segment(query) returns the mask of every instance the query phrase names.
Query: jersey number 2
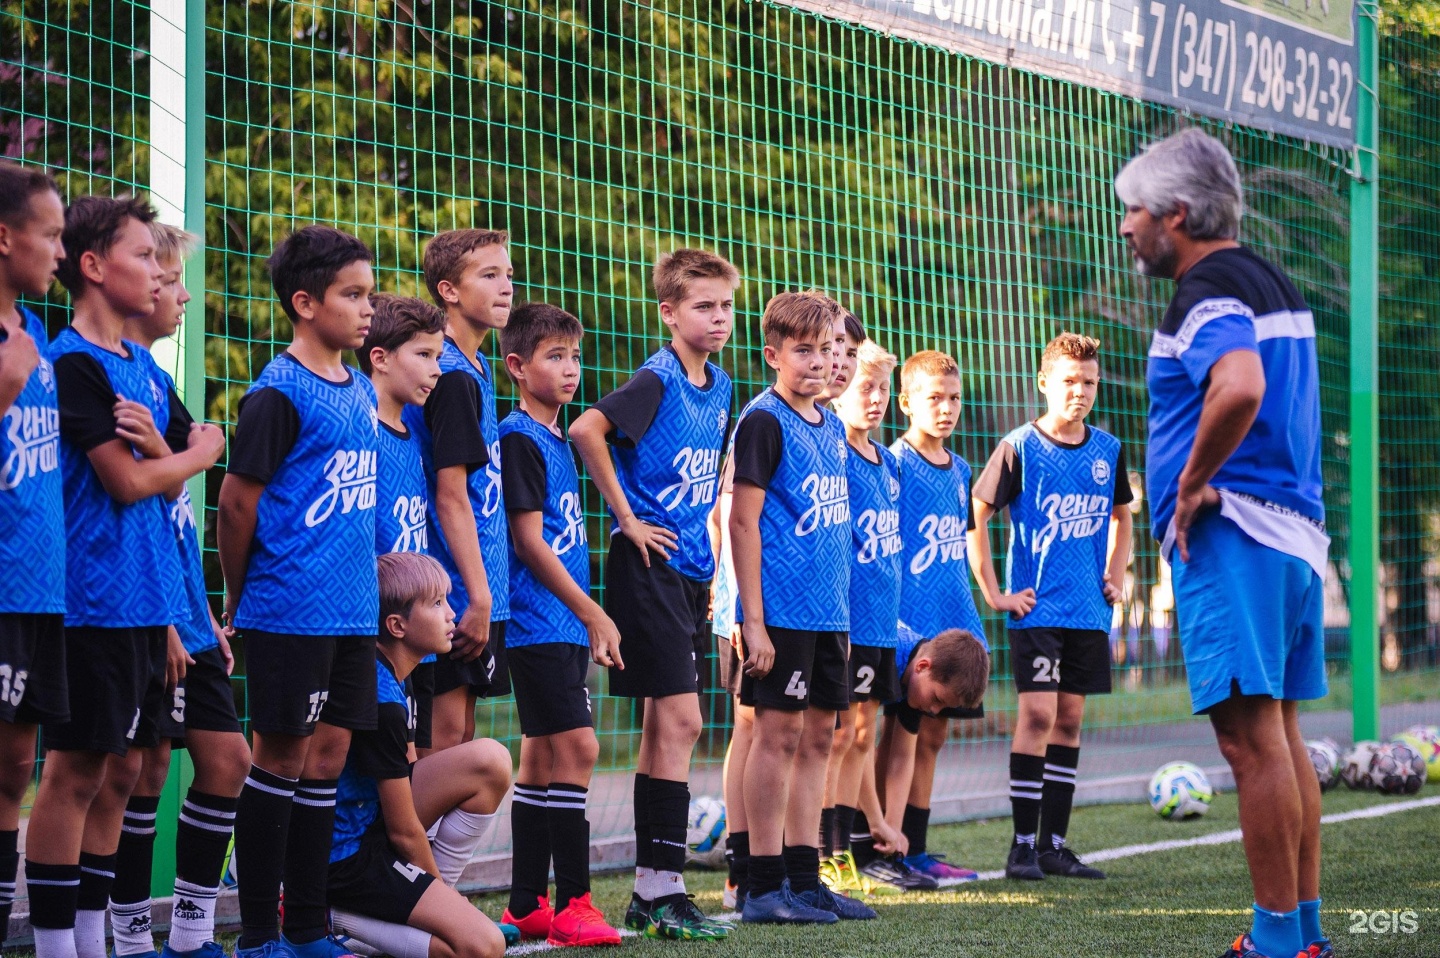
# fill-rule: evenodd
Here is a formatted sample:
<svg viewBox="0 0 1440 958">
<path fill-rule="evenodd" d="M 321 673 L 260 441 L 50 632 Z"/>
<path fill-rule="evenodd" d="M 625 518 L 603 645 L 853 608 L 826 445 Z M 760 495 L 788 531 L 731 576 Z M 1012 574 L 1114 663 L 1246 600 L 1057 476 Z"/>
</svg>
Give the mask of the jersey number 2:
<svg viewBox="0 0 1440 958">
<path fill-rule="evenodd" d="M 1058 683 L 1060 679 L 1060 663 L 1045 657 L 1036 657 L 1032 663 L 1036 670 L 1033 681 L 1038 684 Z"/>
<path fill-rule="evenodd" d="M 856 677 L 857 681 L 853 691 L 858 694 L 868 694 L 871 690 L 874 678 L 876 673 L 873 667 L 866 665 L 859 668 L 856 672 Z"/>
</svg>

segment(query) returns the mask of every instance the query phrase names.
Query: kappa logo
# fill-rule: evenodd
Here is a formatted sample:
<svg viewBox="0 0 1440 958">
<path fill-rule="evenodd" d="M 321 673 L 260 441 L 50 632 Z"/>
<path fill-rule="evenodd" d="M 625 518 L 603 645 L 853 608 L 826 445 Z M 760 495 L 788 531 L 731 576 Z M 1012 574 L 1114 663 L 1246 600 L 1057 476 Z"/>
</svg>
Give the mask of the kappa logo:
<svg viewBox="0 0 1440 958">
<path fill-rule="evenodd" d="M 0 470 L 0 492 L 16 489 L 26 479 L 56 470 L 59 466 L 59 409 L 40 406 L 22 406 L 14 405 L 4 414 L 2 428 L 10 449 Z"/>
<path fill-rule="evenodd" d="M 420 495 L 408 496 L 400 495 L 391 508 L 391 516 L 399 523 L 399 530 L 389 552 L 424 552 L 428 550 L 428 542 L 427 519 L 428 505 L 425 497 Z"/>
<path fill-rule="evenodd" d="M 169 505 L 170 518 L 178 533 L 183 534 L 189 529 L 197 528 L 193 504 L 188 488 L 182 487 L 181 495 Z"/>
<path fill-rule="evenodd" d="M 502 499 L 501 447 L 498 439 L 487 447 L 489 460 L 483 469 L 486 482 L 481 505 L 481 516 L 487 518 L 493 516 L 499 509 Z"/>
<path fill-rule="evenodd" d="M 679 481 L 662 489 L 657 498 L 660 505 L 668 511 L 673 511 L 688 499 L 691 507 L 713 503 L 715 497 L 720 455 L 718 449 L 695 449 L 687 446 L 678 452 L 671 464 L 677 471 Z"/>
<path fill-rule="evenodd" d="M 205 910 L 194 901 L 182 896 L 177 896 L 173 905 L 173 913 L 175 917 L 190 921 L 201 921 L 207 917 Z"/>
<path fill-rule="evenodd" d="M 1058 535 L 1061 541 L 1085 538 L 1095 535 L 1104 528 L 1110 512 L 1110 499 L 1106 495 L 1066 494 L 1052 493 L 1044 498 L 1040 504 L 1040 510 L 1047 518 L 1047 524 L 1037 532 L 1032 541 L 1032 552 L 1038 554 L 1048 549 Z"/>
<path fill-rule="evenodd" d="M 567 492 L 560 497 L 559 510 L 566 523 L 566 528 L 550 542 L 553 553 L 557 556 L 563 555 L 576 546 L 586 546 L 587 536 L 582 505 L 579 495 L 573 492 Z"/>
<path fill-rule="evenodd" d="M 802 489 L 812 503 L 795 523 L 795 536 L 804 537 L 822 525 L 826 527 L 849 522 L 850 518 L 848 495 L 848 482 L 846 476 L 822 476 L 812 473 L 803 480 Z"/>
<path fill-rule="evenodd" d="M 376 504 L 377 453 L 373 450 L 337 450 L 327 462 L 325 479 L 329 487 L 310 505 L 305 514 L 306 527 L 313 528 L 325 522 L 339 505 L 342 514 L 373 509 Z"/>
<path fill-rule="evenodd" d="M 917 528 L 925 543 L 913 556 L 910 563 L 910 574 L 918 575 L 924 572 L 936 562 L 945 563 L 955 561 L 966 561 L 966 522 L 960 516 L 928 514 L 920 522 Z"/>
<path fill-rule="evenodd" d="M 888 558 L 902 552 L 903 540 L 900 534 L 900 520 L 898 510 L 885 510 L 865 509 L 855 519 L 855 528 L 861 534 L 863 541 L 857 552 L 857 562 L 863 564 L 873 563 L 877 558 Z"/>
<path fill-rule="evenodd" d="M 1111 477 L 1111 466 L 1105 459 L 1097 459 L 1093 461 L 1091 471 L 1092 477 L 1097 484 L 1104 485 Z"/>
</svg>

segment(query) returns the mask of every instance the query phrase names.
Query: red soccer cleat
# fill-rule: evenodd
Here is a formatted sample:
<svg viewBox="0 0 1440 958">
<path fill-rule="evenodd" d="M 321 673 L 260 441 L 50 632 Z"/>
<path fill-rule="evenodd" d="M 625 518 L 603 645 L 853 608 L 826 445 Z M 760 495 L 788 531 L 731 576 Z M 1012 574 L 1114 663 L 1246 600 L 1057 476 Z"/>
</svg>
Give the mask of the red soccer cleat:
<svg viewBox="0 0 1440 958">
<path fill-rule="evenodd" d="M 548 943 L 556 947 L 575 946 L 619 945 L 622 939 L 618 930 L 608 925 L 602 913 L 592 904 L 591 896 L 588 892 L 583 896 L 573 899 L 563 910 L 556 914 L 550 924 Z"/>
<path fill-rule="evenodd" d="M 527 940 L 543 940 L 550 936 L 553 923 L 556 915 L 547 898 L 541 895 L 537 900 L 537 908 L 522 918 L 515 918 L 507 907 L 501 918 L 502 924 L 509 924 L 519 929 L 522 939 Z"/>
</svg>

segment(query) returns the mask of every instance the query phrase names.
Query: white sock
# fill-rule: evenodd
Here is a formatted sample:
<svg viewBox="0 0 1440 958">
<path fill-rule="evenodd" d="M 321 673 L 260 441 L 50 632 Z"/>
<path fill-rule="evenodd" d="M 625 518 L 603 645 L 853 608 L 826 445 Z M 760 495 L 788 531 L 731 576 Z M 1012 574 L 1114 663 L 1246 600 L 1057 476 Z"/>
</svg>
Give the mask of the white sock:
<svg viewBox="0 0 1440 958">
<path fill-rule="evenodd" d="M 495 818 L 495 814 L 472 813 L 456 807 L 442 816 L 431 846 L 442 880 L 452 888 L 456 886 L 479 844 L 489 830 Z"/>
<path fill-rule="evenodd" d="M 156 951 L 151 928 L 152 900 L 147 898 L 139 902 L 121 904 L 111 900 L 109 904 L 110 919 L 115 951 L 118 956 L 141 955 Z"/>
<path fill-rule="evenodd" d="M 174 886 L 171 924 L 168 942 L 171 950 L 178 952 L 193 951 L 213 940 L 218 887 L 207 888 L 177 879 Z"/>
<path fill-rule="evenodd" d="M 35 950 L 37 958 L 77 958 L 74 928 L 53 929 L 45 928 L 34 928 Z"/>
<path fill-rule="evenodd" d="M 682 874 L 677 872 L 657 871 L 654 878 L 653 893 L 649 896 L 649 900 L 655 901 L 665 897 L 678 894 L 684 896 L 687 892 L 685 882 Z"/>
<path fill-rule="evenodd" d="M 404 925 L 385 922 L 336 909 L 331 909 L 331 929 L 393 958 L 428 958 L 432 935 L 420 929 Z"/>
<path fill-rule="evenodd" d="M 106 958 L 105 910 L 82 910 L 76 911 L 76 922 L 74 932 L 74 939 L 77 958 Z"/>
<path fill-rule="evenodd" d="M 648 867 L 637 866 L 635 870 L 634 893 L 643 899 L 650 900 L 643 892 L 650 887 L 650 881 L 655 874 L 655 869 Z"/>
</svg>

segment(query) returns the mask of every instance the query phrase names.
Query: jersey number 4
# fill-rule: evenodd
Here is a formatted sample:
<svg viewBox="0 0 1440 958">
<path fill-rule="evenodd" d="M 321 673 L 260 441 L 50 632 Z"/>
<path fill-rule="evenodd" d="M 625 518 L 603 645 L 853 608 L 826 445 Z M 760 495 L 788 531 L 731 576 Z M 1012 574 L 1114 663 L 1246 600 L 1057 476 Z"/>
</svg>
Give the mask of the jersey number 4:
<svg viewBox="0 0 1440 958">
<path fill-rule="evenodd" d="M 797 670 L 792 675 L 784 691 L 785 695 L 803 700 L 808 696 L 808 686 L 802 679 L 803 671 Z"/>
</svg>

